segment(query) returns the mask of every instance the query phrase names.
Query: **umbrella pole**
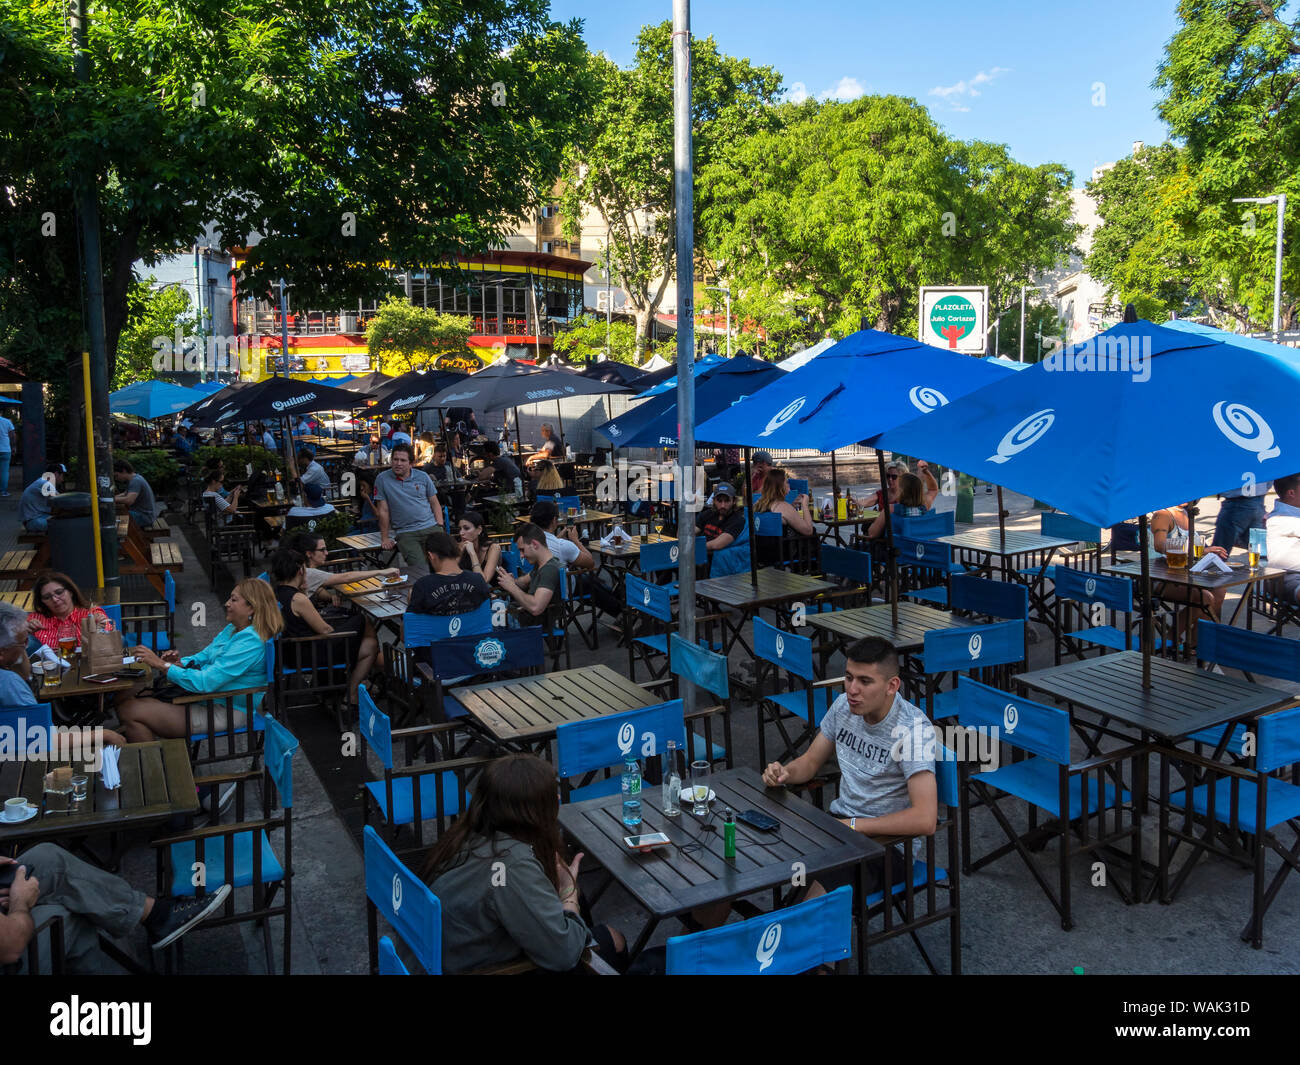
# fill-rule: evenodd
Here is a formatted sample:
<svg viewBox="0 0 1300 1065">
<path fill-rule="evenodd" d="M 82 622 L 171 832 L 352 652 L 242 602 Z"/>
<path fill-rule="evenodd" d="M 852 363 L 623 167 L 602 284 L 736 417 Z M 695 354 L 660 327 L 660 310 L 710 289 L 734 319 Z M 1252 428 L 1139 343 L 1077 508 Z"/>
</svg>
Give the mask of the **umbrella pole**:
<svg viewBox="0 0 1300 1065">
<path fill-rule="evenodd" d="M 888 491 L 885 464 L 882 451 L 877 447 L 876 452 L 881 489 L 882 506 L 885 517 L 885 525 L 888 573 L 887 574 L 887 593 L 891 603 L 891 615 L 892 625 L 896 630 L 898 623 L 898 591 L 897 566 L 893 535 L 891 506 Z"/>
<path fill-rule="evenodd" d="M 831 454 L 832 496 L 832 505 L 831 522 L 838 522 L 838 495 L 836 452 L 832 449 Z M 836 542 L 839 546 L 843 546 L 839 527 L 836 523 L 833 527 Z M 811 509 L 813 505 L 811 498 L 809 504 Z"/>
<path fill-rule="evenodd" d="M 756 540 L 757 532 L 754 516 L 752 498 L 751 449 L 747 446 L 745 450 L 745 483 L 744 487 L 747 513 L 746 517 L 749 527 L 749 550 L 751 581 L 752 587 L 757 588 Z"/>
<path fill-rule="evenodd" d="M 517 407 L 512 408 L 515 420 L 516 436 L 516 441 L 519 461 L 523 461 L 521 434 Z M 519 468 L 521 489 L 524 485 L 526 479 L 525 468 L 521 466 L 516 466 Z"/>
<path fill-rule="evenodd" d="M 1149 527 L 1147 514 L 1142 514 L 1139 518 L 1139 537 L 1141 577 L 1143 602 L 1141 641 L 1142 651 L 1142 685 L 1144 689 L 1150 689 L 1151 685 L 1150 673 L 1153 638 L 1152 627 L 1150 561 L 1148 553 L 1148 543 Z"/>
<path fill-rule="evenodd" d="M 559 399 L 557 402 L 557 416 L 559 436 L 560 440 L 564 441 L 564 426 L 561 408 Z"/>
<path fill-rule="evenodd" d="M 1003 505 L 1003 488 L 999 485 L 997 489 L 998 520 L 999 530 L 1000 551 L 1005 549 L 1005 520 L 1006 512 Z"/>
</svg>

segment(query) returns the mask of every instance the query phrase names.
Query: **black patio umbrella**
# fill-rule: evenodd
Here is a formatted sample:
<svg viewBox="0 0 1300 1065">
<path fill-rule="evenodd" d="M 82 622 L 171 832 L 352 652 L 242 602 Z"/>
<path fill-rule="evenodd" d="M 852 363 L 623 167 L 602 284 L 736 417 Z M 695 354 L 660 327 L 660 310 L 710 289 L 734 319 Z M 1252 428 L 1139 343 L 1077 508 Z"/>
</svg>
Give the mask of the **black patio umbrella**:
<svg viewBox="0 0 1300 1065">
<path fill-rule="evenodd" d="M 178 412 L 181 417 L 197 421 L 210 414 L 222 408 L 238 392 L 251 386 L 253 382 L 235 381 Z"/>
<path fill-rule="evenodd" d="M 201 427 L 223 426 L 239 422 L 279 418 L 320 411 L 348 411 L 365 406 L 370 396 L 333 387 L 276 376 L 240 389 L 224 403 L 209 405 L 195 421 Z M 223 393 L 217 393 L 212 398 L 218 401 Z"/>
<path fill-rule="evenodd" d="M 399 412 L 413 411 L 433 406 L 429 400 L 439 392 L 456 383 L 467 379 L 470 375 L 457 371 L 433 370 L 423 371 L 414 369 L 391 380 L 375 393 L 376 403 L 366 411 L 368 416 L 385 416 Z"/>
<path fill-rule="evenodd" d="M 393 376 L 375 371 L 360 377 L 357 377 L 339 386 L 347 391 L 376 394 L 381 387 L 394 380 Z"/>
<path fill-rule="evenodd" d="M 579 376 L 602 382 L 625 385 L 636 391 L 643 387 L 642 383 L 650 376 L 649 372 L 627 364 L 609 360 L 601 360 L 580 371 Z"/>
</svg>

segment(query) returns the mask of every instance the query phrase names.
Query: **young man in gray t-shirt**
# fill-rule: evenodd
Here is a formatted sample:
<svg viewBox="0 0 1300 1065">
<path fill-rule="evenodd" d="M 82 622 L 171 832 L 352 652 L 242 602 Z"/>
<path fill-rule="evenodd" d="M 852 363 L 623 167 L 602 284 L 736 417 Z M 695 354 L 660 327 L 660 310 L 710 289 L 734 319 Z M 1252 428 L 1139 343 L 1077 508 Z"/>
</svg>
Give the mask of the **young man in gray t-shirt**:
<svg viewBox="0 0 1300 1065">
<path fill-rule="evenodd" d="M 935 834 L 938 812 L 937 788 L 934 767 L 935 733 L 922 711 L 901 697 L 897 656 L 888 642 L 873 636 L 856 641 L 846 651 L 845 692 L 831 704 L 809 749 L 786 766 L 774 761 L 764 770 L 763 781 L 769 787 L 800 784 L 813 778 L 834 752 L 841 771 L 839 791 L 829 810 L 853 830 L 872 836 L 915 836 L 914 854 L 921 853 L 920 838 Z M 819 876 L 809 891 L 810 898 L 849 880 L 849 870 Z M 883 888 L 883 856 L 868 865 L 867 895 Z M 900 859 L 893 864 L 895 878 L 902 872 Z"/>
</svg>

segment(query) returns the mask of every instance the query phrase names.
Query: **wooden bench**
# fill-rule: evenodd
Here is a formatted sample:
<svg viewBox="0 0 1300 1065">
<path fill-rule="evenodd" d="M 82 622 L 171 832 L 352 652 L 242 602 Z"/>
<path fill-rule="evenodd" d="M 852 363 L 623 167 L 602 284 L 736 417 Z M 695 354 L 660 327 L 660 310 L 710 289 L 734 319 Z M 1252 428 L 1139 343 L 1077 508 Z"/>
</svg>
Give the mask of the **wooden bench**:
<svg viewBox="0 0 1300 1065">
<path fill-rule="evenodd" d="M 153 540 L 169 537 L 171 532 L 170 528 L 166 521 L 160 516 L 151 524 L 141 529 L 142 534 L 148 539 Z"/>
<path fill-rule="evenodd" d="M 178 545 L 169 541 L 158 541 L 150 544 L 150 561 L 153 566 L 169 569 L 183 570 L 183 561 Z"/>
<path fill-rule="evenodd" d="M 32 548 L 17 548 L 4 553 L 0 558 L 0 577 L 22 579 L 29 576 L 38 552 Z"/>
</svg>

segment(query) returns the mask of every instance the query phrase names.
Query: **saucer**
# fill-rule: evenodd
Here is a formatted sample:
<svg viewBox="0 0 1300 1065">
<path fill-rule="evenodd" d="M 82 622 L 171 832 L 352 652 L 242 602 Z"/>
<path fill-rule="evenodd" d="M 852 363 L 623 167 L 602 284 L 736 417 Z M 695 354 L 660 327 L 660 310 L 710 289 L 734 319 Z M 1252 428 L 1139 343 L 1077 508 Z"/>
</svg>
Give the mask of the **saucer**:
<svg viewBox="0 0 1300 1065">
<path fill-rule="evenodd" d="M 28 804 L 26 808 L 26 815 L 20 818 L 10 819 L 4 817 L 0 814 L 0 828 L 6 825 L 14 825 L 23 823 L 35 817 L 39 811 L 38 807 Z"/>
</svg>

